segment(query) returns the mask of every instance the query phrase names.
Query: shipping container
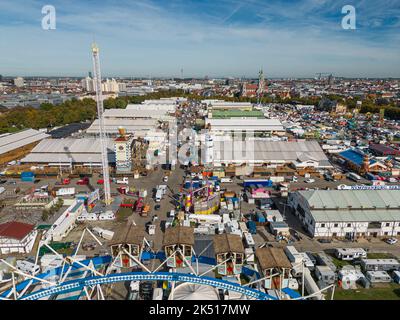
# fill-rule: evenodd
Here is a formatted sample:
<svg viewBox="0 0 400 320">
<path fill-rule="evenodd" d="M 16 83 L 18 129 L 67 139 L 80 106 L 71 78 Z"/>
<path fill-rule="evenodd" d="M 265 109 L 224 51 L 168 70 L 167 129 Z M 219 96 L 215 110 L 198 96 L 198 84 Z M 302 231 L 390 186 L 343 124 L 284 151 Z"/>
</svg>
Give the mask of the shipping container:
<svg viewBox="0 0 400 320">
<path fill-rule="evenodd" d="M 261 186 L 264 187 L 271 187 L 273 186 L 273 182 L 271 180 L 267 179 L 250 179 L 248 180 L 244 180 L 243 185 L 245 188 Z"/>
<path fill-rule="evenodd" d="M 248 221 L 247 224 L 247 226 L 251 234 L 256 234 L 257 232 L 256 225 L 254 221 Z"/>
<path fill-rule="evenodd" d="M 257 222 L 261 223 L 265 223 L 266 222 L 265 215 L 264 217 L 263 213 L 259 212 L 258 211 L 256 215 L 257 221 Z"/>
<path fill-rule="evenodd" d="M 35 180 L 35 176 L 33 172 L 22 172 L 21 175 L 21 181 L 26 182 L 34 182 Z"/>
</svg>

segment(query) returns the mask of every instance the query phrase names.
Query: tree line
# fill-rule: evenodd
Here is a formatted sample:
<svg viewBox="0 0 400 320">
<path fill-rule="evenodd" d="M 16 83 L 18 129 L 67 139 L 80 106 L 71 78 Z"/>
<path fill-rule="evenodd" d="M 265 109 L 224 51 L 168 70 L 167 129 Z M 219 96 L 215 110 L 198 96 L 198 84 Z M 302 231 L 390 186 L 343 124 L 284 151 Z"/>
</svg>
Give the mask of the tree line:
<svg viewBox="0 0 400 320">
<path fill-rule="evenodd" d="M 74 98 L 59 105 L 55 105 L 48 103 L 43 103 L 39 108 L 27 107 L 18 107 L 11 109 L 0 109 L 0 133 L 15 132 L 23 129 L 30 128 L 36 129 L 45 128 L 49 129 L 77 122 L 93 121 L 97 116 L 96 102 L 90 98 L 86 98 L 79 100 Z M 186 92 L 183 90 L 168 90 L 151 93 L 141 96 L 129 96 L 106 99 L 104 102 L 105 109 L 117 108 L 122 109 L 126 108 L 127 104 L 139 104 L 148 99 L 156 99 L 174 97 L 178 96 L 196 100 L 205 99 L 205 97 L 200 95 Z M 392 102 L 381 100 L 364 99 L 361 110 L 362 113 L 379 113 L 381 108 L 385 108 L 385 118 L 400 120 L 400 108 Z M 317 97 L 294 97 L 283 99 L 285 98 L 266 96 L 261 98 L 261 103 L 284 103 L 293 104 L 297 103 L 311 105 L 318 105 L 321 98 Z M 210 99 L 218 99 L 235 102 L 248 102 L 257 103 L 257 97 L 242 97 L 237 94 L 232 97 L 227 97 L 220 95 L 215 95 L 206 97 Z M 339 96 L 327 96 L 328 99 L 340 101 L 346 104 L 349 109 L 355 108 L 358 99 L 346 98 Z"/>
</svg>

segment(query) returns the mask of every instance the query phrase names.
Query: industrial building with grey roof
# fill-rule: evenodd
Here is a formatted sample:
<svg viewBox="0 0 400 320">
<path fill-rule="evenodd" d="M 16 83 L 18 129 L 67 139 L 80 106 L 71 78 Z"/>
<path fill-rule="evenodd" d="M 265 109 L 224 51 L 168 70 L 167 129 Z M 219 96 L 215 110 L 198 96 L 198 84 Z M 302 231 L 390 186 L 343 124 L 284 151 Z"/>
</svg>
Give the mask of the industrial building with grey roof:
<svg viewBox="0 0 400 320">
<path fill-rule="evenodd" d="M 95 138 L 85 138 L 77 139 L 69 138 L 67 139 L 46 139 L 40 142 L 31 152 L 31 153 L 21 160 L 22 163 L 40 164 L 49 165 L 76 165 L 99 166 L 101 165 L 101 149 L 100 140 Z M 108 139 L 107 143 L 108 151 L 108 158 L 110 163 L 115 163 L 114 143 L 112 139 Z"/>
<path fill-rule="evenodd" d="M 23 147 L 40 141 L 50 136 L 44 132 L 32 129 L 28 129 L 16 133 L 10 134 L 5 134 L 0 136 L 0 155 L 4 154 Z"/>
<path fill-rule="evenodd" d="M 323 237 L 345 237 L 349 238 L 362 237 L 372 237 L 395 236 L 400 235 L 400 190 L 304 190 L 291 193 L 288 201 L 302 222 L 314 236 Z"/>
<path fill-rule="evenodd" d="M 235 164 L 239 165 L 244 163 L 257 165 L 270 164 L 292 164 L 297 167 L 331 168 L 332 166 L 319 144 L 315 141 L 271 141 L 263 139 L 257 140 L 252 140 L 248 139 L 244 141 L 220 140 L 214 139 L 212 148 L 214 164 Z"/>
</svg>

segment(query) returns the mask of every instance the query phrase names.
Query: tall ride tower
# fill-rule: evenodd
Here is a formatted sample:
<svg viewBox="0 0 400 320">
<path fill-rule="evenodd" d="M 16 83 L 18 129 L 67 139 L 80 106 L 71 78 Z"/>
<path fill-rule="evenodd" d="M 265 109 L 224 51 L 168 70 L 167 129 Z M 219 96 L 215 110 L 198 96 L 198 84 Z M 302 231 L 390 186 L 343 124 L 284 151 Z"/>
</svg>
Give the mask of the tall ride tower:
<svg viewBox="0 0 400 320">
<path fill-rule="evenodd" d="M 104 120 L 103 115 L 104 111 L 103 102 L 102 92 L 101 77 L 100 65 L 99 54 L 99 49 L 97 44 L 93 43 L 92 48 L 93 65 L 95 88 L 96 94 L 97 110 L 99 122 L 100 134 L 101 149 L 102 165 L 104 185 L 104 194 L 106 206 L 112 203 L 110 188 L 109 168 L 108 163 L 107 140 L 106 134 L 104 126 Z"/>
<path fill-rule="evenodd" d="M 260 105 L 261 103 L 261 97 L 263 96 L 265 89 L 265 82 L 263 70 L 261 69 L 259 73 L 259 79 L 257 93 L 257 104 Z"/>
</svg>

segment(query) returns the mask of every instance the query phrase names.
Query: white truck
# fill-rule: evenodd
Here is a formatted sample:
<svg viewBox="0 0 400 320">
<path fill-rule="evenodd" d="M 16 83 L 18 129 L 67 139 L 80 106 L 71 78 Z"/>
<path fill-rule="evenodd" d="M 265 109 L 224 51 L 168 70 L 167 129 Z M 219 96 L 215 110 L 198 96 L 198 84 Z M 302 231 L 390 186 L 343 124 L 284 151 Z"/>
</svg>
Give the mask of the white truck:
<svg viewBox="0 0 400 320">
<path fill-rule="evenodd" d="M 139 297 L 140 281 L 131 281 L 129 288 L 129 300 L 138 300 Z"/>
<path fill-rule="evenodd" d="M 302 256 L 297 250 L 294 246 L 286 246 L 284 249 L 285 253 L 290 261 L 291 262 L 296 263 L 300 263 L 303 261 L 303 257 Z"/>
<path fill-rule="evenodd" d="M 32 262 L 27 260 L 18 260 L 16 263 L 16 267 L 23 272 L 31 275 L 35 275 L 39 273 L 40 271 L 40 266 L 38 265 L 34 265 L 36 264 Z"/>
<path fill-rule="evenodd" d="M 148 234 L 151 235 L 155 235 L 156 225 L 151 224 L 149 225 L 148 226 Z"/>
<path fill-rule="evenodd" d="M 163 194 L 162 190 L 158 189 L 157 188 L 155 199 L 156 202 L 160 202 L 163 196 Z"/>
<path fill-rule="evenodd" d="M 114 232 L 109 230 L 103 229 L 98 227 L 94 227 L 92 230 L 94 234 L 95 234 L 101 237 L 106 240 L 112 240 L 113 236 L 114 236 Z"/>
<path fill-rule="evenodd" d="M 104 220 L 114 220 L 116 218 L 114 213 L 111 211 L 105 211 L 107 212 L 101 213 L 98 217 L 98 219 L 103 221 Z"/>
<path fill-rule="evenodd" d="M 75 188 L 73 187 L 69 188 L 61 188 L 56 191 L 56 196 L 71 196 L 75 195 L 76 191 L 75 193 Z"/>
<path fill-rule="evenodd" d="M 157 186 L 157 189 L 155 199 L 156 202 L 160 202 L 165 194 L 167 189 L 167 186 L 165 185 L 161 185 Z"/>
<path fill-rule="evenodd" d="M 249 248 L 250 248 L 255 246 L 255 242 L 252 236 L 249 232 L 243 232 L 243 235 L 245 239 L 246 247 Z"/>
<path fill-rule="evenodd" d="M 123 184 L 127 185 L 129 184 L 129 180 L 128 177 L 124 177 L 121 179 L 116 181 L 117 184 Z"/>
</svg>

